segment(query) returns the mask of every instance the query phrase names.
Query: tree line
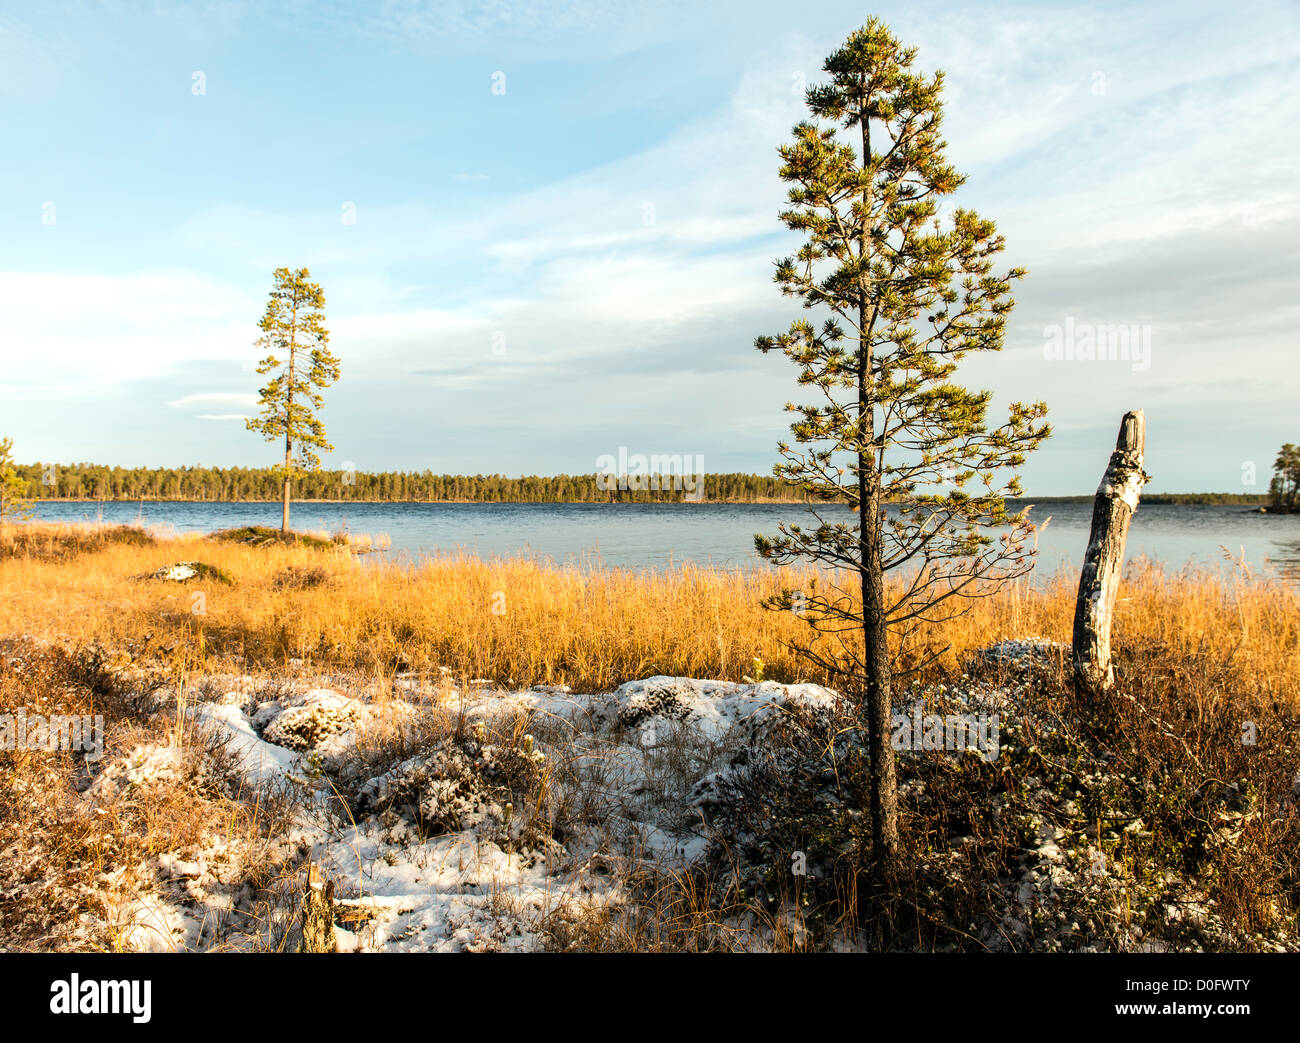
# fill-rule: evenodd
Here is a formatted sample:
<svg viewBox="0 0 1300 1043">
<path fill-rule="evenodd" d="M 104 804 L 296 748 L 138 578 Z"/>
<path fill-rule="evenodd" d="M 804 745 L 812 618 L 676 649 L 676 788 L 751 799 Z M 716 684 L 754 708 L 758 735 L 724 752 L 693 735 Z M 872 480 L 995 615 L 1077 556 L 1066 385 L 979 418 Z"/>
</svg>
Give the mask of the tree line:
<svg viewBox="0 0 1300 1043">
<path fill-rule="evenodd" d="M 1196 493 L 1144 493 L 1140 501 L 1147 505 L 1266 505 L 1270 499 L 1269 494 L 1253 493 L 1200 492 Z M 1020 497 L 1039 505 L 1048 505 L 1056 503 L 1093 503 L 1095 498 L 1094 494 L 1080 495 L 1031 497 Z"/>
<path fill-rule="evenodd" d="M 454 475 L 404 471 L 366 472 L 324 469 L 300 472 L 295 478 L 294 494 L 297 499 L 402 502 L 688 502 L 695 498 L 679 489 L 665 489 L 599 488 L 596 474 L 508 477 L 500 474 Z M 29 499 L 274 501 L 283 498 L 283 470 L 278 467 L 253 468 L 235 467 L 123 468 L 86 463 L 60 464 L 14 464 L 15 484 Z M 777 477 L 737 473 L 705 475 L 703 500 L 710 502 L 803 502 L 802 498 Z"/>
<path fill-rule="evenodd" d="M 321 470 L 302 474 L 296 479 L 295 497 L 302 500 L 344 500 L 390 502 L 526 502 L 530 503 L 677 502 L 693 500 L 678 490 L 665 490 L 601 489 L 594 474 L 541 476 L 463 475 L 392 471 L 370 473 L 341 470 Z M 13 465 L 9 487 L 13 495 L 30 499 L 224 501 L 274 501 L 282 497 L 282 472 L 278 467 L 254 468 L 235 467 L 127 468 L 82 463 L 55 465 L 38 463 Z M 780 478 L 736 472 L 705 475 L 704 501 L 718 503 L 806 502 Z M 1278 483 L 1271 494 L 1244 494 L 1220 492 L 1147 494 L 1142 498 L 1146 504 L 1280 505 L 1296 496 L 1293 478 L 1284 488 Z M 1092 502 L 1092 494 L 1016 498 L 1042 505 Z"/>
</svg>

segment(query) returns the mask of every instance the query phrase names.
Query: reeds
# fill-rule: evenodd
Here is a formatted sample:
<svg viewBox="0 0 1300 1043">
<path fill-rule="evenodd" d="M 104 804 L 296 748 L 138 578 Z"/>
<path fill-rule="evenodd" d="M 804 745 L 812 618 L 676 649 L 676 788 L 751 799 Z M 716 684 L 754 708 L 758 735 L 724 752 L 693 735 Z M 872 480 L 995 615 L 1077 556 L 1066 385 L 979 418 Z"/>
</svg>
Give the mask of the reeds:
<svg viewBox="0 0 1300 1043">
<path fill-rule="evenodd" d="M 770 680 L 831 682 L 792 649 L 813 635 L 800 616 L 762 607 L 767 597 L 829 578 L 795 570 L 732 570 L 684 565 L 666 572 L 549 565 L 524 558 L 484 560 L 458 554 L 407 565 L 358 558 L 339 546 L 234 543 L 192 535 L 160 540 L 62 527 L 53 534 L 25 525 L 16 552 L 0 553 L 0 632 L 150 653 L 184 644 L 203 659 L 232 659 L 245 671 L 275 670 L 292 661 L 309 668 L 452 674 L 511 685 L 568 684 L 579 690 L 600 690 L 653 673 L 740 680 L 760 662 Z M 1116 610 L 1115 645 L 1162 648 L 1172 663 L 1192 666 L 1206 657 L 1231 664 L 1244 687 L 1300 702 L 1300 606 L 1295 588 L 1230 569 L 1172 572 L 1139 560 L 1129 565 Z M 1077 578 L 1066 574 L 1008 585 L 991 597 L 971 601 L 965 615 L 917 636 L 922 645 L 943 653 L 934 669 L 958 672 L 969 652 L 1003 638 L 1031 636 L 1069 642 Z M 179 561 L 199 561 L 233 580 L 227 585 L 196 578 L 185 583 L 134 579 Z"/>
</svg>

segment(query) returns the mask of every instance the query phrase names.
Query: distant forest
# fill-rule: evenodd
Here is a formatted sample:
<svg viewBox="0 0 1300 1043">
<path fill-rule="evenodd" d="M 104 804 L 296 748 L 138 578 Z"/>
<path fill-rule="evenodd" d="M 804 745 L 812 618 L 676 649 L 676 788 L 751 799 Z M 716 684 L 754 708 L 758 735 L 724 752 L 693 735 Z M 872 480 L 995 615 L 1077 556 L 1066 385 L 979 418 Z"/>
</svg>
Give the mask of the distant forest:
<svg viewBox="0 0 1300 1043">
<path fill-rule="evenodd" d="M 499 475 L 442 475 L 429 472 L 360 472 L 325 470 L 299 473 L 293 483 L 295 500 L 327 500 L 441 502 L 628 502 L 689 501 L 702 498 L 670 487 L 671 476 L 664 476 L 665 489 L 598 489 L 596 474 L 510 477 Z M 87 464 L 51 465 L 38 463 L 14 468 L 27 484 L 27 495 L 34 499 L 234 501 L 277 501 L 281 495 L 280 479 L 272 468 L 211 467 L 153 468 L 126 468 Z M 710 502 L 801 502 L 801 498 L 775 477 L 734 473 L 703 476 L 703 499 Z"/>
<path fill-rule="evenodd" d="M 358 472 L 322 470 L 303 474 L 295 479 L 294 499 L 399 502 L 671 502 L 698 499 L 675 489 L 598 489 L 595 474 L 510 477 L 499 475 L 442 475 L 429 472 Z M 52 465 L 38 463 L 15 466 L 32 499 L 101 500 L 278 501 L 281 487 L 274 469 L 233 467 L 127 468 L 88 464 Z M 765 502 L 803 502 L 803 498 L 774 476 L 729 473 L 704 476 L 704 502 L 758 503 Z M 1144 504 L 1225 504 L 1262 505 L 1270 502 L 1267 494 L 1189 493 L 1143 495 Z M 1091 502 L 1090 495 L 1027 497 L 1035 503 Z"/>
<path fill-rule="evenodd" d="M 1143 493 L 1140 498 L 1141 504 L 1156 505 L 1186 505 L 1195 504 L 1261 506 L 1269 503 L 1270 499 L 1269 494 L 1242 494 L 1218 492 L 1205 492 L 1203 493 Z M 1032 502 L 1037 504 L 1093 502 L 1094 497 L 1091 493 L 1087 495 L 1029 497 L 1020 497 L 1017 502 Z"/>
</svg>

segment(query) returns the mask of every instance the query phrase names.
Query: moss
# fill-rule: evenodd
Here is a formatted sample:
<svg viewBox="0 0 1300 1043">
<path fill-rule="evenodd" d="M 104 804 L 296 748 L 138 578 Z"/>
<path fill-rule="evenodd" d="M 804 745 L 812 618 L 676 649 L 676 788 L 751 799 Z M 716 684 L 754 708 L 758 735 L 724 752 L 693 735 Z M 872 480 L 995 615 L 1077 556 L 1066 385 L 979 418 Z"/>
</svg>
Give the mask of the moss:
<svg viewBox="0 0 1300 1043">
<path fill-rule="evenodd" d="M 210 539 L 228 542 L 259 546 L 284 545 L 309 547 L 319 549 L 331 549 L 338 545 L 336 541 L 321 537 L 294 531 L 285 532 L 266 526 L 251 525 L 222 530 L 212 533 Z"/>
<path fill-rule="evenodd" d="M 190 563 L 195 571 L 195 579 L 209 579 L 227 585 L 233 585 L 234 580 L 227 572 L 219 567 L 199 561 Z"/>
</svg>

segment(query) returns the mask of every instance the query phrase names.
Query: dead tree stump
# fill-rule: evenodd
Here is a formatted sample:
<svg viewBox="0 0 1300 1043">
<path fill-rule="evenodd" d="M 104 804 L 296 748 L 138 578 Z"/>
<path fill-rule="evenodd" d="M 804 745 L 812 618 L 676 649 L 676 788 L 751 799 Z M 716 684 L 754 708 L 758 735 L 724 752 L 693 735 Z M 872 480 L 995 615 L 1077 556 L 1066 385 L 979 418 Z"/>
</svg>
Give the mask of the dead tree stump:
<svg viewBox="0 0 1300 1043">
<path fill-rule="evenodd" d="M 334 887 L 333 881 L 324 880 L 319 866 L 313 862 L 308 865 L 302 903 L 302 935 L 298 952 L 318 953 L 338 951 L 334 930 L 334 913 L 333 909 Z"/>
<path fill-rule="evenodd" d="M 1149 478 L 1143 469 L 1145 441 L 1145 418 L 1141 409 L 1124 414 L 1116 447 L 1096 494 L 1089 543 L 1084 557 L 1073 628 L 1073 675 L 1077 690 L 1094 692 L 1106 690 L 1113 685 L 1110 638 L 1114 607 L 1123 564 L 1127 534 L 1142 488 Z"/>
</svg>

